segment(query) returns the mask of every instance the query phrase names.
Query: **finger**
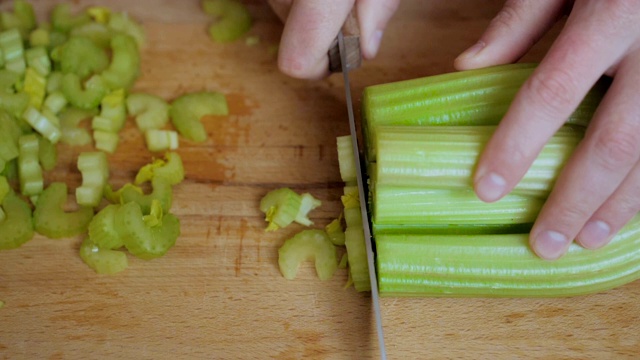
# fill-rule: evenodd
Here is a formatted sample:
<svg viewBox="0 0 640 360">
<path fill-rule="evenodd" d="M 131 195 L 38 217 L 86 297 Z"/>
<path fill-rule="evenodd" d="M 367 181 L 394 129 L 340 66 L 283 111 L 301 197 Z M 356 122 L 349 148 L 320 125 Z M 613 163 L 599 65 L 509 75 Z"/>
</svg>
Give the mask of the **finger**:
<svg viewBox="0 0 640 360">
<path fill-rule="evenodd" d="M 503 8 L 493 20 L 478 42 L 460 55 L 455 61 L 454 66 L 460 70 L 477 68 L 514 62 L 527 52 L 556 21 L 562 12 L 565 4 L 565 0 L 508 0 Z"/>
<path fill-rule="evenodd" d="M 576 241 L 586 248 L 592 249 L 596 249 L 608 244 L 615 234 L 619 232 L 625 224 L 640 212 L 640 164 L 637 164 L 632 171 L 613 194 L 593 215 L 577 235 Z"/>
<path fill-rule="evenodd" d="M 640 56 L 627 56 L 619 68 L 617 75 L 595 114 L 584 138 L 565 167 L 558 179 L 555 187 L 541 211 L 531 233 L 531 243 L 533 250 L 543 258 L 554 259 L 562 255 L 571 241 L 585 226 L 585 232 L 582 240 L 587 247 L 594 247 L 606 241 L 612 233 L 612 221 L 618 226 L 618 221 L 601 214 L 590 223 L 585 224 L 594 214 L 614 193 L 640 160 L 640 104 L 637 100 L 637 95 L 640 91 Z M 632 188 L 636 185 L 628 184 L 624 187 Z M 630 194 L 622 190 L 626 196 Z"/>
<path fill-rule="evenodd" d="M 369 59 L 374 58 L 378 51 L 384 31 L 389 21 L 399 5 L 400 0 L 358 0 L 357 5 L 357 12 L 359 20 L 359 24 L 361 33 L 361 49 L 364 58 Z"/>
<path fill-rule="evenodd" d="M 316 79 L 328 75 L 328 51 L 333 41 L 336 37 L 346 18 L 354 4 L 354 0 L 295 0 L 291 8 L 282 35 L 279 51 L 278 66 L 283 73 L 296 78 Z"/>
<path fill-rule="evenodd" d="M 496 201 L 510 191 L 524 175 L 544 145 L 576 108 L 588 91 L 609 66 L 622 56 L 631 41 L 620 35 L 621 31 L 620 23 L 605 22 L 603 18 L 609 18 L 607 4 L 596 0 L 578 11 L 574 8 L 565 29 L 559 36 L 541 63 L 519 91 L 497 129 L 485 148 L 479 160 L 474 178 L 474 187 L 479 198 L 485 201 Z M 607 29 L 609 37 L 602 36 L 603 24 L 616 29 Z"/>
</svg>

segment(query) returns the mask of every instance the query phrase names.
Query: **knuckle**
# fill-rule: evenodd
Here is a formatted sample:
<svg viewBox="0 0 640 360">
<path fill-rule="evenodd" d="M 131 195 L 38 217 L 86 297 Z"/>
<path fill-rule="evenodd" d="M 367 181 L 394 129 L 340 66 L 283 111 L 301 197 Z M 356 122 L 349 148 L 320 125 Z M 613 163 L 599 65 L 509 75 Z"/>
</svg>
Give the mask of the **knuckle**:
<svg viewBox="0 0 640 360">
<path fill-rule="evenodd" d="M 599 162 L 601 166 L 608 170 L 615 170 L 621 167 L 630 167 L 636 162 L 640 151 L 640 143 L 637 138 L 638 131 L 631 126 L 624 126 L 610 127 L 599 132 L 595 136 L 593 148 L 595 159 Z"/>
<path fill-rule="evenodd" d="M 521 16 L 520 11 L 522 0 L 512 0 L 506 2 L 504 6 L 491 22 L 492 27 L 493 26 L 506 28 L 508 30 L 513 28 L 517 26 L 517 24 L 521 23 Z"/>
<path fill-rule="evenodd" d="M 577 92 L 577 87 L 574 79 L 572 75 L 566 71 L 561 69 L 556 69 L 538 74 L 534 74 L 525 84 L 525 90 L 533 99 L 535 103 L 539 103 L 548 112 L 556 114 L 568 115 L 576 105 L 577 101 L 575 95 Z"/>
</svg>

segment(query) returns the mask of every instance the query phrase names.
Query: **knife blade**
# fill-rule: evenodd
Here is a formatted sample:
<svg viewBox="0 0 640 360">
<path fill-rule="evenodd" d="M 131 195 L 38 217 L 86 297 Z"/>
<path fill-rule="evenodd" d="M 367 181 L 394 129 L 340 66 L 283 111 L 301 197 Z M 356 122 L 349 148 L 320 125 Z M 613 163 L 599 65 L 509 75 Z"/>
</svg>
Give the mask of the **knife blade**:
<svg viewBox="0 0 640 360">
<path fill-rule="evenodd" d="M 341 68 L 344 80 L 345 96 L 349 120 L 349 124 L 355 161 L 361 213 L 367 257 L 371 290 L 372 303 L 375 319 L 380 355 L 381 359 L 386 359 L 386 351 L 382 321 L 375 263 L 375 257 L 372 240 L 370 224 L 367 209 L 367 196 L 365 179 L 363 161 L 363 156 L 361 156 L 358 144 L 358 139 L 349 78 L 349 72 L 351 69 L 359 66 L 361 62 L 349 58 L 347 54 L 355 54 L 347 48 L 347 44 L 342 30 L 338 35 L 337 42 Z M 357 58 L 360 59 L 360 50 L 358 41 L 356 41 L 357 47 Z"/>
</svg>

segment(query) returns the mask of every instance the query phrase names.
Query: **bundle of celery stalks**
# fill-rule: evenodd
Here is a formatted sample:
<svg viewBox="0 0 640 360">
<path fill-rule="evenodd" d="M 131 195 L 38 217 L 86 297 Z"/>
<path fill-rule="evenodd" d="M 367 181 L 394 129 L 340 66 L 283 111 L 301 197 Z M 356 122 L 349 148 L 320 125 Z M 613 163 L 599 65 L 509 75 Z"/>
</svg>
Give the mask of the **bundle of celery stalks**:
<svg viewBox="0 0 640 360">
<path fill-rule="evenodd" d="M 183 95 L 169 103 L 156 95 L 130 92 L 140 72 L 140 49 L 146 40 L 143 28 L 125 13 L 114 12 L 104 7 L 91 7 L 75 13 L 69 4 L 57 4 L 52 12 L 49 23 L 38 23 L 31 4 L 24 0 L 14 0 L 13 11 L 1 11 L 0 54 L 0 250 L 17 248 L 34 237 L 34 231 L 50 238 L 64 238 L 86 235 L 79 251 L 80 257 L 98 273 L 117 273 L 129 266 L 124 249 L 141 259 L 152 259 L 164 255 L 175 243 L 180 233 L 180 222 L 171 212 L 172 188 L 184 179 L 184 168 L 177 150 L 180 136 L 197 143 L 206 140 L 207 134 L 200 120 L 204 115 L 228 115 L 225 95 L 215 92 L 197 92 Z M 121 131 L 128 117 L 133 117 L 151 152 L 165 154 L 141 169 L 131 183 L 115 191 L 109 184 L 108 154 L 117 151 Z M 243 34 L 252 23 L 245 10 L 229 0 L 206 0 L 203 5 L 205 11 L 222 19 L 210 28 L 212 40 L 231 41 Z M 82 176 L 82 185 L 75 190 L 76 210 L 66 208 L 68 193 L 67 184 L 46 181 L 46 172 L 56 168 L 58 143 L 74 146 L 93 146 L 92 151 L 81 152 L 76 165 Z M 140 185 L 150 182 L 152 191 L 146 195 Z M 90 129 L 80 126 L 83 120 L 90 120 Z M 224 19 L 229 12 L 234 21 Z M 169 121 L 175 129 L 169 129 Z"/>
<path fill-rule="evenodd" d="M 363 113 L 368 165 L 371 217 L 377 257 L 376 262 L 380 294 L 388 296 L 508 296 L 545 297 L 578 295 L 603 291 L 640 278 L 640 218 L 634 218 L 604 249 L 587 250 L 573 243 L 565 256 L 555 261 L 546 261 L 537 257 L 528 246 L 528 233 L 561 168 L 585 133 L 585 129 L 608 86 L 609 80 L 604 78 L 593 88 L 563 126 L 544 148 L 524 178 L 510 195 L 495 203 L 482 203 L 472 191 L 472 174 L 476 160 L 522 84 L 535 69 L 534 64 L 517 64 L 454 73 L 368 87 L 364 90 Z"/>
</svg>

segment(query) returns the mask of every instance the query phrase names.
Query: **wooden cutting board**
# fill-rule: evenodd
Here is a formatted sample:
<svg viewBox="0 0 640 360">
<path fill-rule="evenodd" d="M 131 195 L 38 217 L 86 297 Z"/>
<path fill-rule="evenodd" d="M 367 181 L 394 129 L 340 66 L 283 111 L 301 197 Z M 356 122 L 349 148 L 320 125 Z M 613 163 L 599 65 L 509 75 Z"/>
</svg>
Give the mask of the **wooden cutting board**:
<svg viewBox="0 0 640 360">
<path fill-rule="evenodd" d="M 344 287 L 348 275 L 341 269 L 330 281 L 319 282 L 311 265 L 303 266 L 297 281 L 283 280 L 277 266 L 277 250 L 284 240 L 303 228 L 295 226 L 273 233 L 265 233 L 263 217 L 258 208 L 259 199 L 269 190 L 283 186 L 311 193 L 324 202 L 311 216 L 320 228 L 339 214 L 341 187 L 334 139 L 349 132 L 340 76 L 314 82 L 290 79 L 278 73 L 274 52 L 282 27 L 263 1 L 248 2 L 256 21 L 250 35 L 260 37 L 259 45 L 249 46 L 243 41 L 227 45 L 211 43 L 205 32 L 210 19 L 199 11 L 199 1 L 140 0 L 74 1 L 78 8 L 93 4 L 105 4 L 126 11 L 143 22 L 149 38 L 142 55 L 142 75 L 135 88 L 171 99 L 187 91 L 214 90 L 228 94 L 230 116 L 205 119 L 210 138 L 203 145 L 182 141 L 179 151 L 186 165 L 187 181 L 175 188 L 173 212 L 182 220 L 182 236 L 166 257 L 148 262 L 130 257 L 130 268 L 117 276 L 98 276 L 77 257 L 81 238 L 49 240 L 39 236 L 17 250 L 0 252 L 0 299 L 7 303 L 0 311 L 0 359 L 72 359 L 87 358 L 166 359 L 214 358 L 335 359 L 376 358 L 378 354 L 369 296 Z M 515 358 L 560 359 L 638 358 L 640 354 L 640 282 L 601 294 L 567 299 L 424 299 L 384 298 L 381 304 L 389 356 L 393 359 L 511 359 Z M 473 43 L 501 6 L 500 1 L 404 1 L 386 33 L 379 56 L 351 75 L 356 102 L 365 86 L 451 71 L 454 56 Z M 117 153 L 109 157 L 113 184 L 121 185 L 132 180 L 138 168 L 152 159 L 138 131 L 129 123 Z M 65 181 L 74 189 L 82 180 L 73 162 L 82 149 L 60 146 L 60 165 L 46 176 L 48 181 Z M 552 39 L 547 38 L 527 56 L 527 60 L 539 60 Z M 44 17 L 55 1 L 37 0 L 37 12 Z"/>
</svg>

